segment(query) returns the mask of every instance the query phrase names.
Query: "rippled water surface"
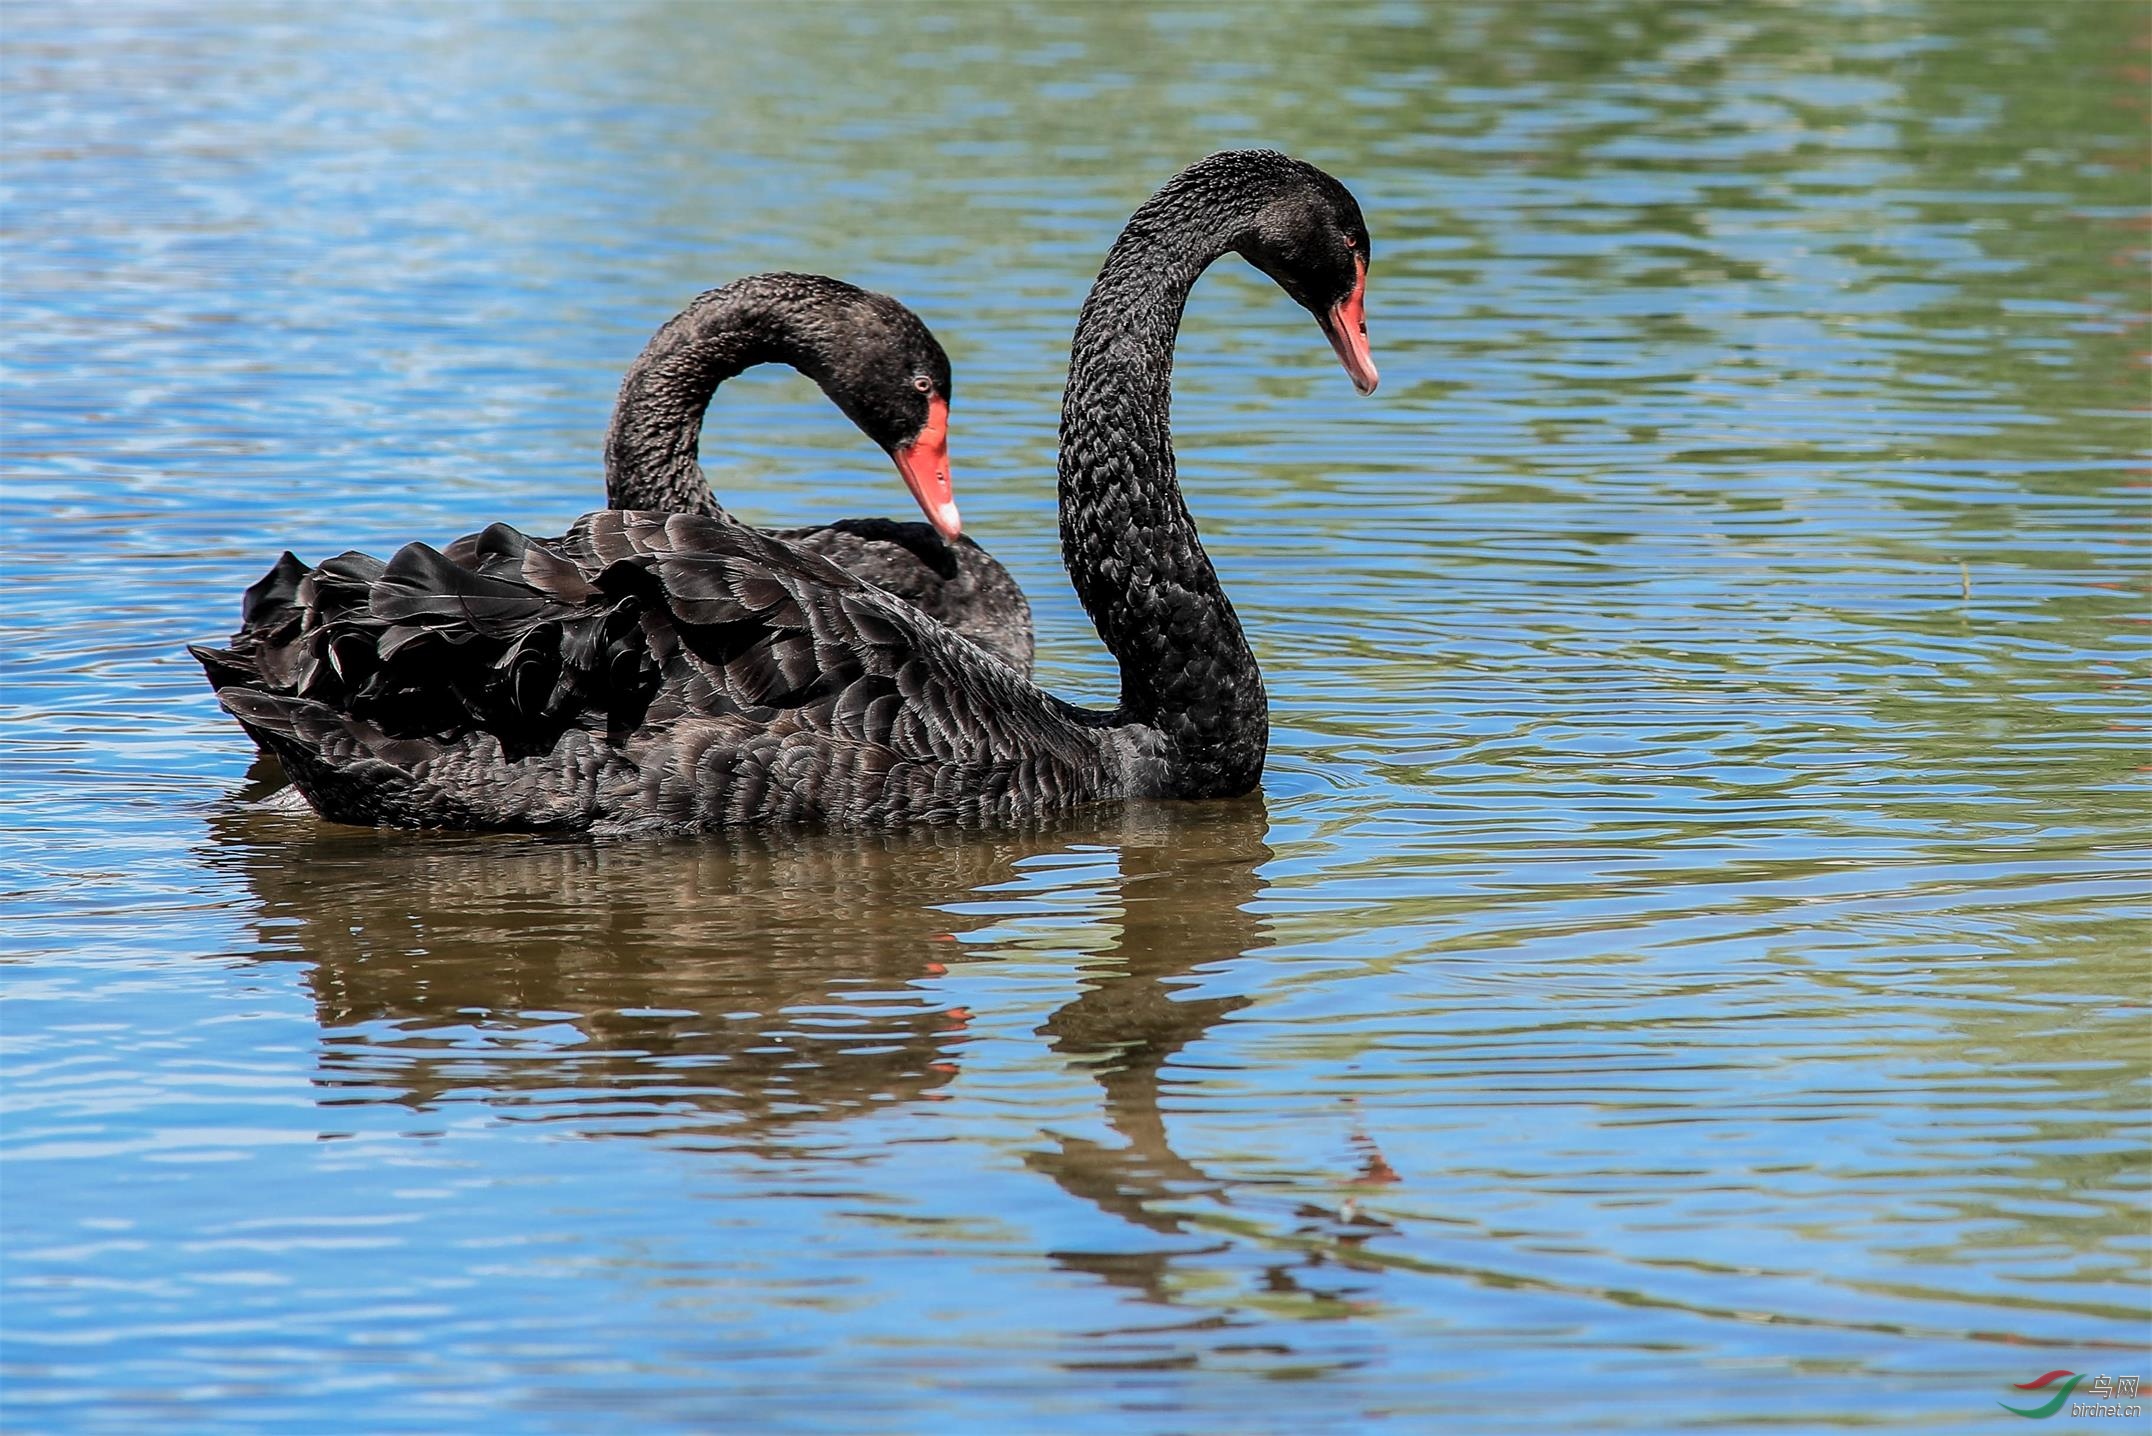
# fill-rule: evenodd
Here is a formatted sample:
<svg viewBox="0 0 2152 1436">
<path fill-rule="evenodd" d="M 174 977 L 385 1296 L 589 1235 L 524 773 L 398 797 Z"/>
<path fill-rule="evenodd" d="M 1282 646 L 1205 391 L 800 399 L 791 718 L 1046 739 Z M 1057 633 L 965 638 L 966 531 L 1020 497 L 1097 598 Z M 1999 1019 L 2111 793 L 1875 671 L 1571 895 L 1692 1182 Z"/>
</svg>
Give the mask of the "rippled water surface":
<svg viewBox="0 0 2152 1436">
<path fill-rule="evenodd" d="M 5 1044 L 4 1418 L 11 1430 L 1483 1431 L 2013 1424 L 1997 1403 L 2044 1370 L 2147 1375 L 2145 723 L 2145 14 L 2136 4 L 1136 7 L 7 6 L 5 29 Z M 1307 317 L 1236 260 L 1198 289 L 1181 346 L 1175 424 L 1188 494 L 1266 669 L 1276 733 L 1260 802 L 1111 812 L 1023 834 L 597 844 L 368 834 L 257 806 L 248 753 L 179 646 L 229 630 L 240 590 L 286 545 L 314 559 L 508 521 L 553 533 L 600 495 L 597 446 L 618 374 L 654 327 L 701 288 L 765 267 L 823 270 L 901 295 L 937 328 L 958 368 L 953 455 L 970 525 L 1033 595 L 1049 682 L 1100 699 L 1114 681 L 1057 564 L 1053 426 L 1075 308 L 1121 219 L 1179 164 L 1247 142 L 1284 146 L 1345 177 L 1369 213 L 1380 395 L 1356 399 Z M 704 452 L 744 514 L 780 524 L 906 509 L 895 475 L 802 378 L 762 371 L 722 392 Z"/>
</svg>

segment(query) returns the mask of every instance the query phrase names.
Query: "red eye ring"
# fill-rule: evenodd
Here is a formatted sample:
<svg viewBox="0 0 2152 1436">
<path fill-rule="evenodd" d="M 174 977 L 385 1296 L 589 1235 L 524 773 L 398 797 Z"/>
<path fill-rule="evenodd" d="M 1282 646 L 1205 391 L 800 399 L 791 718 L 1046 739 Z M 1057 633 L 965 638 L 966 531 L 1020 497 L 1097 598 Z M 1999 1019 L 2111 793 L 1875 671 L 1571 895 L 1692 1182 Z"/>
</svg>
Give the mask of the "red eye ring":
<svg viewBox="0 0 2152 1436">
<path fill-rule="evenodd" d="M 933 385 L 932 380 L 926 376 L 922 375 L 914 377 L 913 387 L 921 393 L 932 393 Z"/>
</svg>

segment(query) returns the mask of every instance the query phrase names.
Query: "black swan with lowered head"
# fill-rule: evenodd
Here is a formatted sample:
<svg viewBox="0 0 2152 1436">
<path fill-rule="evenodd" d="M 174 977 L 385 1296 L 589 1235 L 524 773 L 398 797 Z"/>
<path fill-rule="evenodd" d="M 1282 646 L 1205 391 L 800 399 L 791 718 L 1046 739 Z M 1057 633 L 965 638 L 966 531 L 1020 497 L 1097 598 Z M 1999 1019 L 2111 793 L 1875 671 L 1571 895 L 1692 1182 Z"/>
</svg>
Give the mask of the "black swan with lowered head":
<svg viewBox="0 0 2152 1436">
<path fill-rule="evenodd" d="M 1028 675 L 1035 647 L 1029 605 L 1011 575 L 962 532 L 948 470 L 946 439 L 951 370 L 940 346 L 913 313 L 894 299 L 822 276 L 769 272 L 706 291 L 659 329 L 623 378 L 605 445 L 607 503 L 612 509 L 687 513 L 731 519 L 708 483 L 697 457 L 705 413 L 719 384 L 757 363 L 785 362 L 815 380 L 846 415 L 890 454 L 930 523 L 861 519 L 770 532 L 913 604 Z"/>
<path fill-rule="evenodd" d="M 1122 702 L 1112 711 L 1083 710 L 1046 693 L 918 611 L 812 553 L 749 528 L 692 515 L 608 511 L 583 517 L 563 540 L 538 542 L 498 525 L 466 542 L 457 559 L 412 543 L 387 563 L 349 554 L 257 599 L 248 619 L 284 636 L 244 652 L 195 649 L 224 708 L 280 758 L 309 803 L 332 821 L 400 826 L 673 833 L 795 821 L 860 826 L 1017 820 L 1107 799 L 1235 797 L 1260 783 L 1267 740 L 1267 701 L 1256 662 L 1181 499 L 1167 425 L 1172 353 L 1186 298 L 1204 268 L 1238 251 L 1314 314 L 1363 393 L 1377 383 L 1363 325 L 1369 239 L 1356 201 L 1335 178 L 1280 153 L 1215 154 L 1177 175 L 1135 213 L 1115 243 L 1081 313 L 1064 402 L 1059 466 L 1063 551 L 1078 594 L 1122 671 Z M 271 670 L 259 659 L 304 651 L 308 661 Z"/>
</svg>

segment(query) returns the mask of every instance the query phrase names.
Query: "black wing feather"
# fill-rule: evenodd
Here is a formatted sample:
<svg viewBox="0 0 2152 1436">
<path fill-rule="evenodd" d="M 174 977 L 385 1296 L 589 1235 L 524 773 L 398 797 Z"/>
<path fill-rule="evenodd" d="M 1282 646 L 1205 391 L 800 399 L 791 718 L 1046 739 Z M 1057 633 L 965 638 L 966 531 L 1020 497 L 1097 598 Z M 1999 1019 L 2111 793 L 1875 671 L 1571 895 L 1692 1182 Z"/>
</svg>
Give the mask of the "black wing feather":
<svg viewBox="0 0 2152 1436">
<path fill-rule="evenodd" d="M 288 770 L 310 803 L 335 820 L 391 825 L 691 832 L 734 825 L 797 822 L 875 825 L 1015 818 L 1143 791 L 1155 762 L 1144 731 L 1117 730 L 1050 697 L 961 636 L 816 555 L 742 526 L 689 515 L 607 512 L 585 516 L 560 540 L 535 540 L 499 524 L 440 549 L 408 544 L 387 563 L 349 553 L 309 571 L 288 555 L 249 591 L 243 629 L 228 648 L 194 650 L 222 703 Z"/>
</svg>

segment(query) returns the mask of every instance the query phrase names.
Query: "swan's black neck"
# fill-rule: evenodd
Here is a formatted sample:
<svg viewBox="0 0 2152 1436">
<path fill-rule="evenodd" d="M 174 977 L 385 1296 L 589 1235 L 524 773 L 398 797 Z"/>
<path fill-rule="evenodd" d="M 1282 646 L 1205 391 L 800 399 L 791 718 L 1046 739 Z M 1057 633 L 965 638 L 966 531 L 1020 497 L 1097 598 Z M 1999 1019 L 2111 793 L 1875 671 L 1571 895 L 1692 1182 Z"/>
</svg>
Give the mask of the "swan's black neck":
<svg viewBox="0 0 2152 1436">
<path fill-rule="evenodd" d="M 697 458 L 706 410 L 718 386 L 749 367 L 766 362 L 786 363 L 820 378 L 822 354 L 814 327 L 796 321 L 820 299 L 814 276 L 758 275 L 705 292 L 657 332 L 623 378 L 604 448 L 609 508 L 658 510 L 730 517 L 713 493 Z"/>
<path fill-rule="evenodd" d="M 1122 667 L 1121 718 L 1160 729 L 1171 745 L 1169 797 L 1226 797 L 1252 791 L 1261 779 L 1268 734 L 1267 700 L 1257 663 L 1201 541 L 1178 486 L 1169 423 L 1172 353 L 1187 296 L 1205 267 L 1236 246 L 1284 179 L 1263 169 L 1218 163 L 1257 156 L 1216 156 L 1177 177 L 1134 214 L 1111 251 L 1083 309 L 1075 337 L 1062 418 L 1059 485 L 1063 555 L 1079 598 Z"/>
</svg>

